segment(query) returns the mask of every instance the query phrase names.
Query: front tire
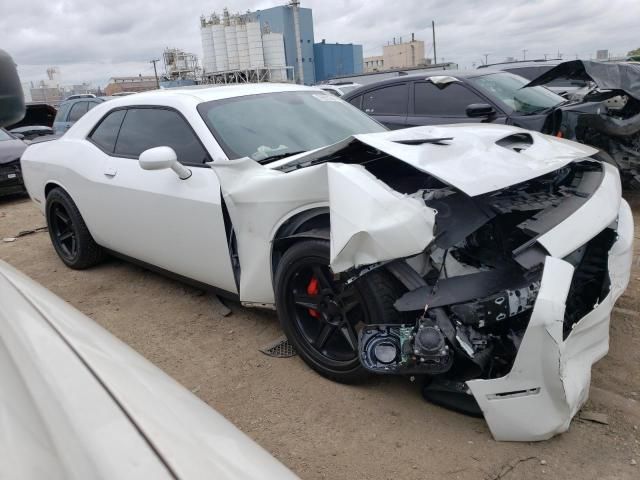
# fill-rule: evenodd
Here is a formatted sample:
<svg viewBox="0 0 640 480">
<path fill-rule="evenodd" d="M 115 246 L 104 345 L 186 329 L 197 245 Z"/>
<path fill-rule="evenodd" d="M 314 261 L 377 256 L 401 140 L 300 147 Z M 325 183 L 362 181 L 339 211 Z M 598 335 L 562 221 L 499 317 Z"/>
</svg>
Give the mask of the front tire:
<svg viewBox="0 0 640 480">
<path fill-rule="evenodd" d="M 341 383 L 354 383 L 367 378 L 369 374 L 360 363 L 358 344 L 358 334 L 363 325 L 382 323 L 402 323 L 402 316 L 392 305 L 403 292 L 393 277 L 384 270 L 375 270 L 347 286 L 342 279 L 335 278 L 329 267 L 329 242 L 322 240 L 307 240 L 295 244 L 285 252 L 278 266 L 275 278 L 276 305 L 281 324 L 286 337 L 307 364 L 322 376 Z"/>
<path fill-rule="evenodd" d="M 46 197 L 46 217 L 50 237 L 55 250 L 62 261 L 69 267 L 73 269 L 85 269 L 95 265 L 104 259 L 105 255 L 104 249 L 95 243 L 77 207 L 67 192 L 60 188 L 54 188 Z"/>
</svg>

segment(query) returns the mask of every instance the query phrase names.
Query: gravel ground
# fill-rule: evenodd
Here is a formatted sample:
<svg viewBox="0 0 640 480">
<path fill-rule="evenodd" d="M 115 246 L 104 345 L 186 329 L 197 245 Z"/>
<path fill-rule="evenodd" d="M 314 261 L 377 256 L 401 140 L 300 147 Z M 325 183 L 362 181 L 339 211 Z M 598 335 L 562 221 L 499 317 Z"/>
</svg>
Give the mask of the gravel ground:
<svg viewBox="0 0 640 480">
<path fill-rule="evenodd" d="M 119 260 L 110 260 L 98 267 L 85 271 L 71 271 L 57 258 L 45 231 L 22 237 L 12 243 L 0 242 L 0 256 L 75 306 L 197 394 L 304 479 L 444 479 L 516 479 L 640 479 L 640 445 L 640 267 L 635 260 L 630 286 L 618 303 L 612 319 L 610 354 L 594 367 L 590 400 L 584 409 L 606 414 L 608 425 L 575 418 L 568 432 L 541 443 L 501 443 L 493 440 L 484 420 L 467 417 L 424 402 L 417 386 L 402 378 L 376 378 L 362 386 L 344 386 L 327 381 L 307 368 L 299 358 L 277 359 L 264 356 L 257 349 L 281 335 L 275 313 L 246 309 L 237 304 L 229 304 L 233 314 L 226 318 L 216 313 L 210 295 Z M 44 226 L 46 221 L 27 198 L 0 199 L 0 239 L 15 236 L 19 231 Z M 640 224 L 640 196 L 631 198 L 636 224 Z"/>
</svg>

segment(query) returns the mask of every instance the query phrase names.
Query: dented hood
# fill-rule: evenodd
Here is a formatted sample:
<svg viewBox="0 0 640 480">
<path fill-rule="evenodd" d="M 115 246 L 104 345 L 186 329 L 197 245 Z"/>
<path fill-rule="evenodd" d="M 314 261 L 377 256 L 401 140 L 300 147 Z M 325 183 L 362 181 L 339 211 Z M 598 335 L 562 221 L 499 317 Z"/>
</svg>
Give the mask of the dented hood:
<svg viewBox="0 0 640 480">
<path fill-rule="evenodd" d="M 544 73 L 527 84 L 524 88 L 546 84 L 556 79 L 564 79 L 592 81 L 601 89 L 614 90 L 622 90 L 626 93 L 640 100 L 640 65 L 631 63 L 614 63 L 580 60 L 574 60 L 562 63 Z"/>
<path fill-rule="evenodd" d="M 355 142 L 360 142 L 381 151 L 441 180 L 471 196 L 479 195 L 500 189 L 538 177 L 558 169 L 575 160 L 593 155 L 598 151 L 588 146 L 511 126 L 487 124 L 458 124 L 445 126 L 429 126 L 369 134 L 355 135 L 336 144 L 287 159 L 272 167 L 282 170 L 289 170 L 297 166 L 301 167 L 314 163 L 319 163 Z M 515 134 L 526 134 L 532 143 L 525 149 L 520 151 L 495 143 Z M 403 142 L 434 138 L 449 139 L 438 143 L 407 144 Z"/>
</svg>

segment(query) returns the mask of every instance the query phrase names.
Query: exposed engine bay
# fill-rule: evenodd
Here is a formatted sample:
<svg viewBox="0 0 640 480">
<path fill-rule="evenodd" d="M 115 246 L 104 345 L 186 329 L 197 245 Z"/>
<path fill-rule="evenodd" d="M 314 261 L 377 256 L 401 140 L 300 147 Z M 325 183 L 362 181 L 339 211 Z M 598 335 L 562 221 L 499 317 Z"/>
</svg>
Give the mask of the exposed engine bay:
<svg viewBox="0 0 640 480">
<path fill-rule="evenodd" d="M 366 168 L 395 189 L 419 197 L 436 212 L 435 238 L 426 251 L 419 255 L 386 265 L 410 290 L 397 300 L 395 307 L 412 321 L 403 324 L 369 325 L 362 330 L 359 338 L 361 362 L 369 370 L 379 374 L 424 375 L 426 379 L 424 394 L 430 400 L 472 414 L 481 414 L 464 382 L 471 379 L 488 379 L 502 377 L 510 371 L 524 335 L 539 291 L 546 252 L 536 240 L 582 206 L 602 183 L 603 165 L 590 159 L 572 163 L 546 175 L 497 191 L 475 197 L 471 197 L 434 179 L 410 171 L 390 157 L 382 155 L 366 163 Z M 565 339 L 574 325 L 608 294 L 610 285 L 607 268 L 608 252 L 616 238 L 615 229 L 608 228 L 564 259 L 576 268 L 563 326 Z M 503 139 L 500 144 L 506 148 L 527 149 L 527 133 Z M 412 268 L 398 267 L 401 261 Z"/>
<path fill-rule="evenodd" d="M 555 79 L 582 80 L 589 82 L 589 86 L 573 94 L 567 103 L 560 106 L 552 113 L 541 131 L 594 146 L 607 154 L 610 158 L 603 158 L 619 168 L 622 178 L 626 185 L 632 188 L 640 188 L 640 64 L 626 63 L 606 63 L 577 60 L 560 64 L 531 82 L 527 86 L 541 85 Z"/>
</svg>

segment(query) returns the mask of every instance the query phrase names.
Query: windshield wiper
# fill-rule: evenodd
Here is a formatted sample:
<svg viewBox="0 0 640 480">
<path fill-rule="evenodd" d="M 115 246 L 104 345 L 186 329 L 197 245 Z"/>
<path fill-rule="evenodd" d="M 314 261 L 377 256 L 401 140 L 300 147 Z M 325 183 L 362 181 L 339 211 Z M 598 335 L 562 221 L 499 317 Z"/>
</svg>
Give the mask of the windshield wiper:
<svg viewBox="0 0 640 480">
<path fill-rule="evenodd" d="M 271 155 L 262 159 L 256 161 L 259 163 L 262 164 L 267 164 L 284 158 L 303 153 L 307 152 L 302 150 L 300 151 L 287 152 L 278 154 Z"/>
</svg>

